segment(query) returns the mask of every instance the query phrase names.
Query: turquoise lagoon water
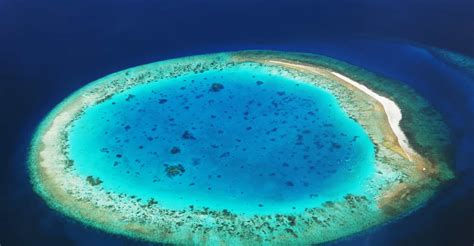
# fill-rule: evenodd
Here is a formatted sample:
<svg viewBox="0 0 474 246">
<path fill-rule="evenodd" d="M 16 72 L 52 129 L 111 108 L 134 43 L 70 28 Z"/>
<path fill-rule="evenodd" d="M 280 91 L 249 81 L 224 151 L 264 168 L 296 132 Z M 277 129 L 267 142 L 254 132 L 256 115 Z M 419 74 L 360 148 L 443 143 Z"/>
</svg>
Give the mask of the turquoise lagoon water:
<svg viewBox="0 0 474 246">
<path fill-rule="evenodd" d="M 165 208 L 179 209 L 191 206 L 215 209 L 226 209 L 235 213 L 252 213 L 299 212 L 304 209 L 344 195 L 350 192 L 355 194 L 362 189 L 363 182 L 373 174 L 375 158 L 373 144 L 361 126 L 347 116 L 339 106 L 335 97 L 328 92 L 312 85 L 273 74 L 261 67 L 241 65 L 223 70 L 215 70 L 163 80 L 135 87 L 114 96 L 108 100 L 90 108 L 76 121 L 70 131 L 70 156 L 75 162 L 76 171 L 85 178 L 89 176 L 100 178 L 104 189 L 141 199 L 145 202 L 152 198 Z"/>
</svg>

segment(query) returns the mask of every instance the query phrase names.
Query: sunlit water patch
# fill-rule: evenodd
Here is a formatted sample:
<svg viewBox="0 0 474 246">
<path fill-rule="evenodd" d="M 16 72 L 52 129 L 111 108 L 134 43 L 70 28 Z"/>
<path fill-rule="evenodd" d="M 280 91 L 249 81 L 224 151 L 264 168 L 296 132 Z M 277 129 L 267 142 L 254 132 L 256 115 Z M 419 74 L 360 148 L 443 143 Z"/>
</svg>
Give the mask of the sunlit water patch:
<svg viewBox="0 0 474 246">
<path fill-rule="evenodd" d="M 88 109 L 70 130 L 70 156 L 75 163 L 79 174 L 85 178 L 90 176 L 103 182 L 103 187 L 114 192 L 137 196 L 143 200 L 154 199 L 165 208 L 182 209 L 190 206 L 214 209 L 227 209 L 233 212 L 258 213 L 290 212 L 321 204 L 329 199 L 342 198 L 348 191 L 357 192 L 374 169 L 375 162 L 373 145 L 364 130 L 341 109 L 336 99 L 330 93 L 312 85 L 273 74 L 267 69 L 251 65 L 241 65 L 222 71 L 214 70 L 139 86 L 113 96 L 108 101 Z"/>
</svg>

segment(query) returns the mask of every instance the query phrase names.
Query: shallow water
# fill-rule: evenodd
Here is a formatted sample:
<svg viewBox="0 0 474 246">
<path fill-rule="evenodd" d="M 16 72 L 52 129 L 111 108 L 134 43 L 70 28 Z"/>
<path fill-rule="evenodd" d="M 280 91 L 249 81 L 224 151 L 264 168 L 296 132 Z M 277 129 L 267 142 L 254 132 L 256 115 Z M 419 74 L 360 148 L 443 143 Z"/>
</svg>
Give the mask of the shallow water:
<svg viewBox="0 0 474 246">
<path fill-rule="evenodd" d="M 411 41 L 448 49 L 474 57 L 472 22 L 473 1 L 468 0 L 453 1 L 390 1 L 381 2 L 367 1 L 277 1 L 270 4 L 257 4 L 253 1 L 240 1 L 230 4 L 178 2 L 174 3 L 118 1 L 112 4 L 98 1 L 79 1 L 73 2 L 55 1 L 45 2 L 4 1 L 0 3 L 1 48 L 0 68 L 2 104 L 2 136 L 0 144 L 3 161 L 0 182 L 3 189 L 0 206 L 0 244 L 5 245 L 30 245 L 39 243 L 57 245 L 150 245 L 146 243 L 101 232 L 71 220 L 50 209 L 31 189 L 25 164 L 29 142 L 36 126 L 49 110 L 68 95 L 88 82 L 117 70 L 166 58 L 230 50 L 251 49 L 273 49 L 320 53 L 341 59 L 402 81 L 415 88 L 442 112 L 453 131 L 456 179 L 423 208 L 400 220 L 333 244 L 340 245 L 469 245 L 473 243 L 474 213 L 474 170 L 472 165 L 474 129 L 472 96 L 474 80 L 445 64 L 439 59 L 416 52 Z"/>
<path fill-rule="evenodd" d="M 70 135 L 70 152 L 76 168 L 83 177 L 91 176 L 102 180 L 104 189 L 148 200 L 152 198 L 165 208 L 181 209 L 190 206 L 250 213 L 299 212 L 308 207 L 318 205 L 330 199 L 337 199 L 348 193 L 357 193 L 366 179 L 372 175 L 374 168 L 374 146 L 361 126 L 348 117 L 331 94 L 315 86 L 285 78 L 257 66 L 242 66 L 221 71 L 210 71 L 138 86 L 116 95 L 104 103 L 91 107 L 75 122 Z"/>
</svg>

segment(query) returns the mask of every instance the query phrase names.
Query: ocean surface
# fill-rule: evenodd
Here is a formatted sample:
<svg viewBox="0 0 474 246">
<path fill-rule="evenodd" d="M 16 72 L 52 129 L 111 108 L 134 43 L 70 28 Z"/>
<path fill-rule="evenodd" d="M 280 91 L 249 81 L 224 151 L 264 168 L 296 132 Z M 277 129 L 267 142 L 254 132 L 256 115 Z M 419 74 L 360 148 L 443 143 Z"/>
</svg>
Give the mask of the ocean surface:
<svg viewBox="0 0 474 246">
<path fill-rule="evenodd" d="M 135 1 L 84 1 L 78 2 L 50 1 L 46 3 L 34 1 L 0 1 L 0 57 L 1 139 L 0 146 L 1 160 L 0 245 L 96 245 L 100 244 L 123 245 L 147 245 L 147 243 L 105 233 L 84 226 L 50 209 L 32 190 L 27 176 L 26 161 L 29 142 L 36 126 L 49 110 L 70 94 L 87 83 L 105 75 L 125 68 L 174 57 L 223 51 L 247 49 L 268 49 L 317 53 L 337 58 L 390 78 L 404 82 L 430 101 L 443 115 L 452 132 L 453 145 L 451 152 L 456 179 L 447 184 L 426 206 L 394 222 L 334 243 L 336 245 L 472 245 L 474 241 L 474 171 L 472 158 L 474 151 L 474 77 L 460 68 L 430 53 L 427 47 L 438 47 L 474 57 L 474 2 L 461 0 L 457 1 L 280 1 L 270 3 L 263 1 L 191 1 L 183 2 L 163 1 L 157 2 Z M 220 97 L 225 95 L 227 86 L 248 85 L 249 98 L 255 98 L 257 87 L 255 79 L 238 73 L 242 80 L 228 82 L 218 94 L 207 96 Z M 212 192 L 228 191 L 221 183 L 210 183 L 203 188 L 213 187 Z M 177 93 L 178 86 L 156 88 L 165 95 Z M 92 170 L 99 172 L 112 170 L 137 172 L 118 166 Z M 265 96 L 278 98 L 277 92 L 289 88 L 272 88 Z M 122 102 L 129 95 L 117 95 L 121 102 L 120 107 L 138 107 Z M 146 104 L 146 95 L 137 91 L 137 99 Z M 223 110 L 233 101 L 227 101 L 213 110 Z M 127 126 L 126 119 L 115 126 L 122 131 Z M 322 101 L 319 107 L 331 113 L 338 109 L 329 109 Z M 298 98 L 312 98 L 309 94 L 296 92 Z M 91 147 L 112 148 L 113 142 Z M 115 153 L 109 158 L 126 157 L 127 153 Z M 208 92 L 208 83 L 194 89 Z M 182 114 L 175 119 L 185 121 L 190 115 Z M 188 191 L 191 181 L 187 179 L 182 188 Z M 139 146 L 144 139 L 137 139 L 129 143 Z M 333 100 L 322 92 L 318 92 L 327 102 Z M 185 130 L 185 123 L 178 123 L 179 131 Z M 183 146 L 181 155 L 187 153 L 188 146 Z M 351 123 L 346 119 L 344 127 L 351 128 Z M 157 109 L 169 114 L 170 108 Z M 154 182 L 151 174 L 149 179 L 139 182 Z M 164 105 L 179 103 L 168 100 Z M 202 130 L 210 125 L 196 126 Z M 192 107 L 202 107 L 197 101 Z M 244 113 L 243 109 L 235 109 L 237 113 Z M 339 167 L 342 173 L 349 167 Z M 217 158 L 226 152 L 217 152 Z M 226 75 L 208 74 L 209 77 Z M 146 143 L 145 147 L 159 143 Z M 174 148 L 179 142 L 169 144 Z M 76 141 L 88 141 L 79 137 Z M 241 132 L 247 130 L 239 125 Z M 275 167 L 275 174 L 281 171 Z"/>
<path fill-rule="evenodd" d="M 120 194 L 129 194 L 146 201 L 153 198 L 163 207 L 171 209 L 204 208 L 250 214 L 269 214 L 302 212 L 306 208 L 320 205 L 328 200 L 341 199 L 348 193 L 360 193 L 365 180 L 373 176 L 375 159 L 374 147 L 365 130 L 344 112 L 333 95 L 311 84 L 289 79 L 257 66 L 243 65 L 223 70 L 213 70 L 138 86 L 115 95 L 106 102 L 88 109 L 72 126 L 69 137 L 70 153 L 78 173 L 85 179 L 89 176 L 100 177 L 104 188 Z"/>
</svg>

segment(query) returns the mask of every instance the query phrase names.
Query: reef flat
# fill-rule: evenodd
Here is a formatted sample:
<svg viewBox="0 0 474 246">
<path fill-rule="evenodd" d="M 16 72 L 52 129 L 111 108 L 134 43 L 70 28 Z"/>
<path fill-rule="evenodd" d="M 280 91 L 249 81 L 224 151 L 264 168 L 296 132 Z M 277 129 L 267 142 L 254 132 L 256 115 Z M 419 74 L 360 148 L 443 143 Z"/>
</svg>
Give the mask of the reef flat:
<svg viewBox="0 0 474 246">
<path fill-rule="evenodd" d="M 469 74 L 474 77 L 474 59 L 470 57 L 457 53 L 443 49 L 428 46 L 424 48 L 431 54 L 439 58 L 448 64 L 452 65 Z"/>
<path fill-rule="evenodd" d="M 29 159 L 29 166 L 32 183 L 38 194 L 53 208 L 88 225 L 110 232 L 150 241 L 178 244 L 293 245 L 320 243 L 351 235 L 399 217 L 422 205 L 433 195 L 441 184 L 454 176 L 449 168 L 449 134 L 439 114 L 410 88 L 346 63 L 326 57 L 309 54 L 262 51 L 243 51 L 181 58 L 139 66 L 109 75 L 86 86 L 64 100 L 42 122 L 33 138 Z"/>
</svg>

